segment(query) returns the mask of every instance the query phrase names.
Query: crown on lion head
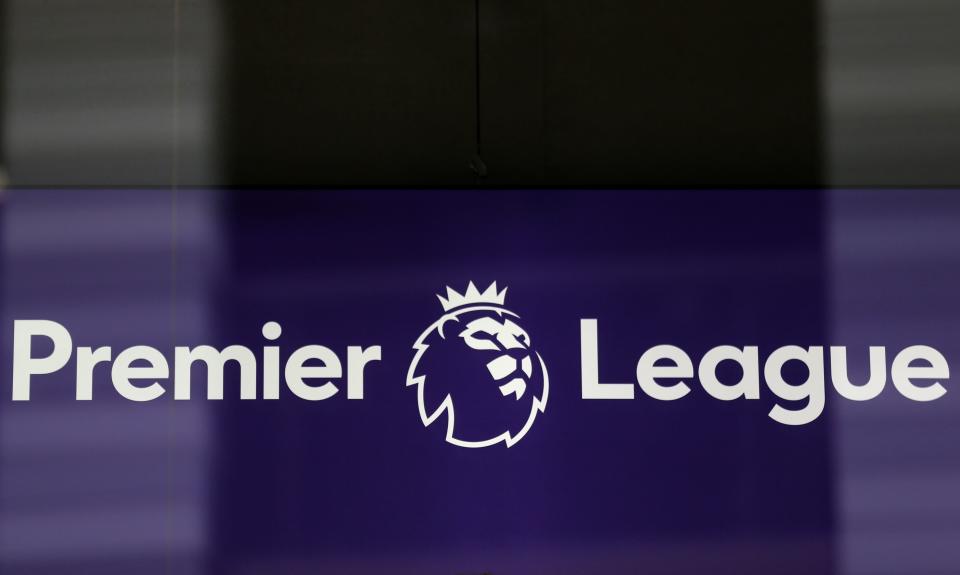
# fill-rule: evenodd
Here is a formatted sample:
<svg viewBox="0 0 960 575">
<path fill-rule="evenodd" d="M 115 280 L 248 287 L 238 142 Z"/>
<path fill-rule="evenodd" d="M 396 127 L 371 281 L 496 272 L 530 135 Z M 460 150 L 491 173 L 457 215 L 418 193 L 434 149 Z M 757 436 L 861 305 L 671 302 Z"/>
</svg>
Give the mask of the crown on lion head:
<svg viewBox="0 0 960 575">
<path fill-rule="evenodd" d="M 463 294 L 459 293 L 448 286 L 446 288 L 446 299 L 441 295 L 437 295 L 445 312 L 461 307 L 469 305 L 484 304 L 503 306 L 507 290 L 506 286 L 502 291 L 497 292 L 497 285 L 495 281 L 484 291 L 480 292 L 472 281 L 471 281 Z"/>
</svg>

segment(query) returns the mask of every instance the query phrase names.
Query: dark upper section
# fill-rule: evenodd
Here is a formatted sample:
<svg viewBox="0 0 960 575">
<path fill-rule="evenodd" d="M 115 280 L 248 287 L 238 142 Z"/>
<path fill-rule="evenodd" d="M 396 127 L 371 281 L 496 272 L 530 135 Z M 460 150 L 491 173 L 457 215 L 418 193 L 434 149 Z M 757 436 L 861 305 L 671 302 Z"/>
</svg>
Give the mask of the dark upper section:
<svg viewBox="0 0 960 575">
<path fill-rule="evenodd" d="M 820 184 L 820 153 L 815 3 L 744 0 L 734 4 L 705 0 L 638 2 L 623 0 L 478 0 L 351 0 L 263 2 L 256 0 L 223 1 L 226 64 L 221 92 L 220 131 L 225 183 L 239 185 L 370 186 L 800 186 Z"/>
</svg>

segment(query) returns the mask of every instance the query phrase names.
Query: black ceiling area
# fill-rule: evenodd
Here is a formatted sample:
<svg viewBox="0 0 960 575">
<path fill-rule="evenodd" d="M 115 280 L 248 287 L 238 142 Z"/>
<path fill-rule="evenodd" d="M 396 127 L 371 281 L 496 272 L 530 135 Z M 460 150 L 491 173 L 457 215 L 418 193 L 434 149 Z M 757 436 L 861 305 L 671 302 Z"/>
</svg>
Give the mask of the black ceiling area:
<svg viewBox="0 0 960 575">
<path fill-rule="evenodd" d="M 263 2 L 252 0 L 222 1 L 223 66 L 219 75 L 217 132 L 224 184 L 237 186 L 568 187 L 750 187 L 816 186 L 821 184 L 821 125 L 818 55 L 817 4 L 810 0 L 783 2 L 744 0 L 730 4 L 708 0 L 637 2 L 622 0 L 533 0 L 522 2 L 498 0 L 351 0 Z"/>
</svg>

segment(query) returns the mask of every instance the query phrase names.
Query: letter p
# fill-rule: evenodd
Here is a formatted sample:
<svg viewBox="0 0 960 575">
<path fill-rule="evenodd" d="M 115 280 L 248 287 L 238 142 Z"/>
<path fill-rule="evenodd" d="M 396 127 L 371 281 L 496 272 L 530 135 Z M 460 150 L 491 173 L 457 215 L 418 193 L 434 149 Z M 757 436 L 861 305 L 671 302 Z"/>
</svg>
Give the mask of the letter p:
<svg viewBox="0 0 960 575">
<path fill-rule="evenodd" d="M 58 323 L 46 320 L 15 320 L 14 325 L 13 366 L 13 401 L 28 401 L 30 397 L 30 380 L 32 375 L 53 373 L 66 365 L 72 353 L 72 339 L 65 327 Z M 32 357 L 32 340 L 34 336 L 45 336 L 53 342 L 53 351 L 47 357 L 37 358 Z"/>
</svg>

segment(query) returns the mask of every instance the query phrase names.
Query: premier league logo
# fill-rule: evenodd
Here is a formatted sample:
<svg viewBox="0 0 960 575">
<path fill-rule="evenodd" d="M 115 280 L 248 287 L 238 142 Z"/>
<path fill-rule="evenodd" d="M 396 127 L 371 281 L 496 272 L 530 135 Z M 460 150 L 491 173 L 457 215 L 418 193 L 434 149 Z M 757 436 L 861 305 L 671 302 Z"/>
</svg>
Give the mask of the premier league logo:
<svg viewBox="0 0 960 575">
<path fill-rule="evenodd" d="M 548 377 L 545 363 L 535 349 L 529 335 L 519 324 L 519 316 L 504 307 L 506 288 L 498 292 L 495 282 L 481 293 L 471 281 L 463 295 L 447 287 L 446 297 L 438 296 L 445 314 L 425 330 L 414 344 L 415 356 L 407 374 L 407 386 L 416 386 L 421 420 L 428 427 L 440 418 L 446 420 L 446 441 L 457 446 L 475 448 L 490 446 L 502 442 L 509 447 L 519 441 L 531 428 L 538 414 L 544 412 L 548 396 Z"/>
</svg>

